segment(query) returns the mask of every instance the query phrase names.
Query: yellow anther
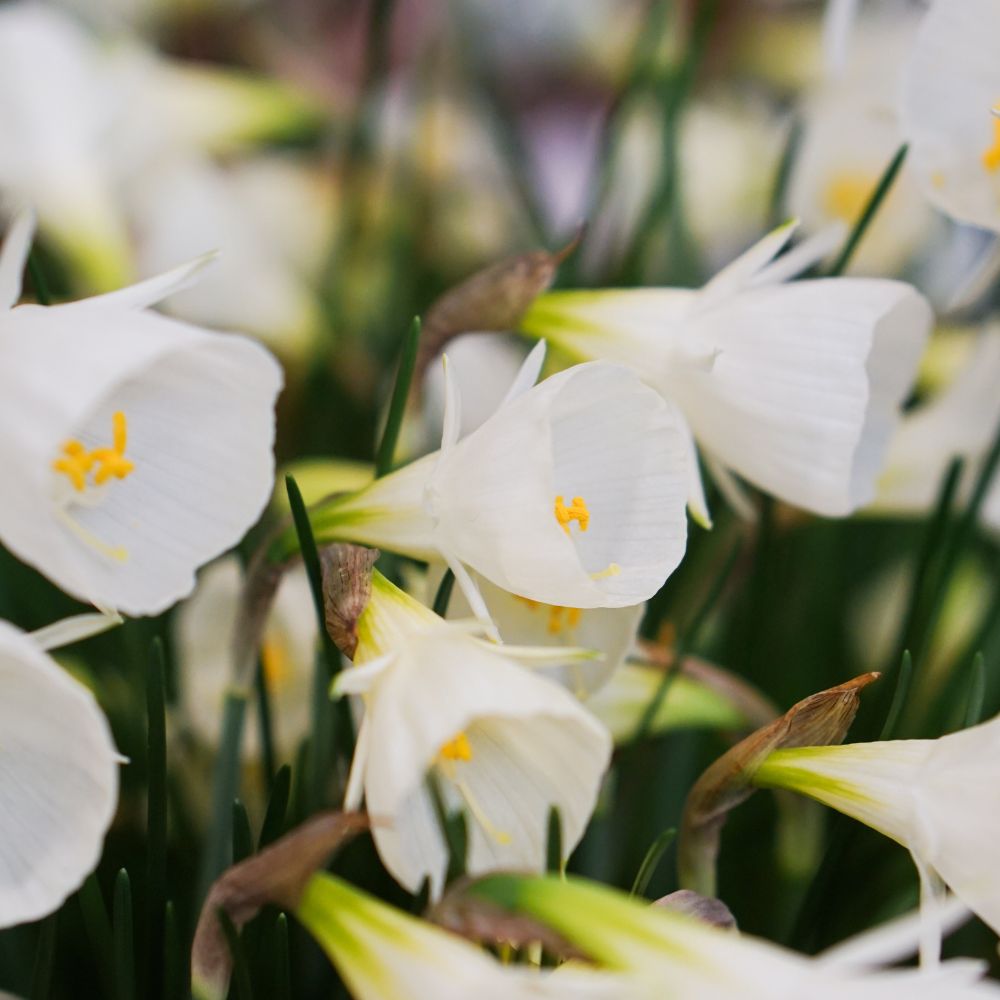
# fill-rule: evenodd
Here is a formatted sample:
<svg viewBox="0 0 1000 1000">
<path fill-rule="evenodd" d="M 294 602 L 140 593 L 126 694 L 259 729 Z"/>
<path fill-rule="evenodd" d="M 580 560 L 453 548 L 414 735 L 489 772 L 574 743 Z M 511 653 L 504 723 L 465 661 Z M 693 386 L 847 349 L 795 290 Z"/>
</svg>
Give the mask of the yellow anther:
<svg viewBox="0 0 1000 1000">
<path fill-rule="evenodd" d="M 985 169 L 990 172 L 996 172 L 1000 167 L 1000 119 L 994 114 L 992 121 L 994 133 L 992 145 L 983 151 L 981 157 L 981 161 Z"/>
<path fill-rule="evenodd" d="M 863 171 L 843 171 L 834 175 L 827 184 L 822 194 L 822 207 L 826 214 L 852 224 L 860 215 L 867 204 L 878 179 Z"/>
<path fill-rule="evenodd" d="M 262 644 L 260 653 L 262 670 L 267 687 L 272 692 L 278 692 L 284 687 L 291 676 L 292 672 L 291 660 L 285 644 L 278 639 L 270 638 L 265 638 Z"/>
<path fill-rule="evenodd" d="M 473 754 L 468 738 L 464 732 L 459 732 L 450 740 L 442 744 L 438 752 L 438 759 L 449 761 L 462 761 L 467 762 L 472 760 Z"/>
<path fill-rule="evenodd" d="M 573 629 L 579 624 L 581 613 L 580 609 L 553 605 L 549 609 L 549 616 L 547 630 L 550 635 L 558 635 L 566 629 Z"/>
<path fill-rule="evenodd" d="M 112 446 L 87 450 L 84 444 L 77 440 L 67 441 L 62 447 L 62 455 L 51 464 L 53 469 L 68 476 L 74 488 L 82 493 L 87 487 L 87 475 L 93 472 L 93 484 L 99 486 L 112 478 L 125 479 L 134 469 L 134 464 L 124 456 L 127 440 L 127 422 L 123 412 L 117 411 L 112 416 Z"/>
<path fill-rule="evenodd" d="M 589 525 L 590 513 L 583 498 L 578 496 L 573 498 L 569 506 L 565 505 L 563 494 L 555 497 L 554 508 L 555 517 L 566 533 L 570 536 L 570 523 L 575 520 L 579 525 L 582 532 L 587 531 Z"/>
</svg>

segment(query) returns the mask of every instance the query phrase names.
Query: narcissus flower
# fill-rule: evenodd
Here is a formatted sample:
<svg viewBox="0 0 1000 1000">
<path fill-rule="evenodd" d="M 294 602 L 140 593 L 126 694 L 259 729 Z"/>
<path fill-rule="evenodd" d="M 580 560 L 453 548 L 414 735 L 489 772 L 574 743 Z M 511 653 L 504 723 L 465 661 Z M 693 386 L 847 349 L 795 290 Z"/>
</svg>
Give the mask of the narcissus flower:
<svg viewBox="0 0 1000 1000">
<path fill-rule="evenodd" d="M 240 336 L 215 334 L 168 319 L 145 308 L 189 281 L 198 264 L 108 295 L 54 307 L 15 305 L 32 230 L 31 219 L 23 216 L 12 227 L 0 257 L 0 423 L 10 430 L 0 439 L 0 460 L 11 487 L 0 492 L 0 540 L 15 554 L 73 596 L 102 607 L 137 615 L 159 613 L 192 590 L 196 568 L 235 544 L 256 519 L 268 499 L 273 480 L 274 402 L 283 380 L 278 365 L 260 345 Z"/>
<path fill-rule="evenodd" d="M 621 996 L 649 998 L 679 997 L 703 1000 L 801 1000 L 806 997 L 830 1000 L 846 997 L 859 1000 L 895 1000 L 902 996 L 932 1000 L 945 996 L 956 1000 L 1000 996 L 1000 986 L 980 980 L 984 970 L 978 964 L 959 961 L 928 969 L 862 971 L 832 959 L 811 959 L 759 939 L 710 926 L 687 915 L 633 900 L 619 892 L 578 879 L 532 878 L 496 875 L 470 887 L 469 894 L 541 921 L 598 962 L 628 976 L 630 985 Z M 898 939 L 885 946 L 893 961 L 898 958 Z"/>
<path fill-rule="evenodd" d="M 175 645 L 180 673 L 180 690 L 185 719 L 198 740 L 211 749 L 219 746 L 224 700 L 233 682 L 234 636 L 243 578 L 237 557 L 229 555 L 205 568 L 191 597 L 180 606 L 175 619 Z M 311 709 L 313 661 L 318 636 L 317 621 L 304 568 L 300 563 L 284 574 L 268 615 L 260 650 L 261 665 L 272 706 L 272 730 L 277 749 L 283 760 L 291 760 L 302 734 L 308 731 Z M 247 755 L 254 759 L 260 752 L 255 728 L 246 733 L 244 745 Z"/>
<path fill-rule="evenodd" d="M 119 759 L 105 718 L 89 691 L 63 671 L 42 649 L 59 633 L 64 642 L 77 636 L 52 626 L 36 638 L 0 620 L 0 732 L 0 921 L 3 927 L 37 919 L 57 909 L 95 867 L 117 803 Z"/>
<path fill-rule="evenodd" d="M 1000 11 L 992 0 L 935 0 L 923 19 L 905 72 L 901 108 L 902 131 L 910 147 L 909 159 L 927 198 L 940 210 L 962 222 L 1000 232 L 1000 99 L 1000 67 L 992 41 L 1000 27 Z"/>
<path fill-rule="evenodd" d="M 581 364 L 532 387 L 542 362 L 541 350 L 534 350 L 498 411 L 474 432 L 458 441 L 458 396 L 451 388 L 441 449 L 378 480 L 366 489 L 326 505 L 312 514 L 313 531 L 321 541 L 349 541 L 385 548 L 425 560 L 443 556 L 455 573 L 478 617 L 486 618 L 485 607 L 464 566 L 469 567 L 506 590 L 535 601 L 575 608 L 616 607 L 637 604 L 653 595 L 679 563 L 686 545 L 686 442 L 677 416 L 626 367 L 604 363 Z"/>
<path fill-rule="evenodd" d="M 591 814 L 611 750 L 610 734 L 566 690 L 520 664 L 563 662 L 590 654 L 581 650 L 498 646 L 475 637 L 465 626 L 444 621 L 375 572 L 370 599 L 359 621 L 355 666 L 337 675 L 335 692 L 362 695 L 365 710 L 347 790 L 345 808 L 357 808 L 364 794 L 377 848 L 388 869 L 406 887 L 415 892 L 427 875 L 435 893 L 441 889 L 447 865 L 447 853 L 426 778 L 436 782 L 446 806 L 466 811 L 469 835 L 468 870 L 474 873 L 506 867 L 539 870 L 544 868 L 548 817 L 552 805 L 560 811 L 565 855 L 575 847 Z"/>
<path fill-rule="evenodd" d="M 934 899 L 941 880 L 970 908 L 995 930 L 1000 933 L 1000 813 L 995 792 L 1000 772 L 1000 717 L 989 722 L 936 739 L 902 740 L 778 750 L 770 754 L 753 776 L 754 785 L 785 788 L 807 795 L 874 828 L 909 849 L 921 874 L 925 899 Z"/>
<path fill-rule="evenodd" d="M 775 260 L 794 228 L 790 224 L 770 234 L 699 290 L 643 289 L 616 291 L 555 291 L 538 296 L 521 321 L 522 331 L 547 338 L 583 358 L 606 358 L 627 363 L 677 407 L 689 424 L 689 468 L 692 514 L 707 518 L 691 433 L 716 480 L 737 506 L 745 505 L 731 471 L 787 502 L 833 517 L 849 513 L 872 498 L 888 438 L 910 386 L 931 324 L 931 307 L 912 287 L 896 281 L 869 279 L 825 279 L 781 284 L 822 257 L 830 245 L 821 236 Z"/>
</svg>

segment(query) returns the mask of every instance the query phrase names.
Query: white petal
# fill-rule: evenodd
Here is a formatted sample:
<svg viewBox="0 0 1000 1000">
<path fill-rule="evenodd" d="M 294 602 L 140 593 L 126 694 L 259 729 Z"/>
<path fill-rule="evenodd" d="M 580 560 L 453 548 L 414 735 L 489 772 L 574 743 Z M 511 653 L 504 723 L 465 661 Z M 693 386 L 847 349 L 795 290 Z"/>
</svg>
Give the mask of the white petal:
<svg viewBox="0 0 1000 1000">
<path fill-rule="evenodd" d="M 23 271 L 26 265 L 35 231 L 35 214 L 29 210 L 22 210 L 17 215 L 7 230 L 0 253 L 0 310 L 12 308 L 17 302 L 21 293 Z"/>
<path fill-rule="evenodd" d="M 699 295 L 702 306 L 719 301 L 751 283 L 752 279 L 772 261 L 792 237 L 798 224 L 795 219 L 776 228 L 715 275 L 702 289 Z"/>
<path fill-rule="evenodd" d="M 931 312 L 925 300 L 909 286 L 887 280 L 838 279 L 803 282 L 748 291 L 700 317 L 692 333 L 722 350 L 711 372 L 688 370 L 671 373 L 663 384 L 683 409 L 697 440 L 732 471 L 777 497 L 822 514 L 837 516 L 848 513 L 871 499 L 890 433 L 913 379 L 930 328 Z"/>
<path fill-rule="evenodd" d="M 997 60 L 993 40 L 1000 29 L 1000 12 L 993 0 L 935 0 L 922 22 L 904 78 L 901 109 L 902 130 L 910 148 L 909 160 L 929 201 L 958 220 L 1000 232 L 1000 171 L 984 165 L 983 155 L 993 147 L 997 132 L 991 111 L 1000 101 L 1000 64 Z"/>
<path fill-rule="evenodd" d="M 0 621 L 0 672 L 2 676 L 0 773 L 0 927 L 35 920 L 57 909 L 98 863 L 105 834 L 116 808 L 118 789 L 118 763 L 107 722 L 90 693 L 69 677 L 23 633 Z"/>
<path fill-rule="evenodd" d="M 21 306 L 0 318 L 0 343 L 5 363 L 0 375 L 0 420 L 19 431 L 0 440 L 0 457 L 21 488 L 0 494 L 0 537 L 11 550 L 77 598 L 134 615 L 160 613 L 193 588 L 196 568 L 236 543 L 266 505 L 273 479 L 274 400 L 281 385 L 281 372 L 266 350 L 236 335 L 214 335 L 148 312 L 131 312 L 88 304 L 51 307 Z M 99 497 L 67 507 L 72 529 L 61 510 L 70 482 L 51 468 L 65 440 L 77 438 L 90 448 L 109 445 L 113 413 L 124 411 L 128 422 L 127 458 L 136 466 L 127 479 L 111 481 Z M 111 558 L 80 538 L 86 534 L 128 554 L 125 560 Z"/>
<path fill-rule="evenodd" d="M 441 448 L 442 452 L 454 445 L 458 441 L 461 425 L 461 399 L 454 376 L 450 372 L 448 359 L 446 355 L 442 357 L 442 367 L 444 378 L 444 409 Z"/>
<path fill-rule="evenodd" d="M 828 73 L 835 76 L 841 75 L 847 67 L 850 36 L 857 14 L 858 0 L 827 0 L 823 21 L 823 48 L 825 65 Z"/>
<path fill-rule="evenodd" d="M 116 613 L 99 612 L 82 614 L 70 617 L 30 633 L 31 638 L 40 649 L 47 651 L 71 644 L 104 632 L 123 623 L 124 619 Z"/>
<path fill-rule="evenodd" d="M 540 374 L 545 360 L 547 344 L 544 338 L 536 344 L 528 355 L 510 386 L 501 403 L 501 407 L 517 398 L 537 383 Z"/>
<path fill-rule="evenodd" d="M 213 249 L 192 260 L 169 271 L 119 290 L 102 294 L 82 301 L 78 306 L 89 305 L 140 310 L 156 304 L 177 292 L 189 287 L 198 281 L 205 268 L 217 260 L 218 254 Z"/>
</svg>

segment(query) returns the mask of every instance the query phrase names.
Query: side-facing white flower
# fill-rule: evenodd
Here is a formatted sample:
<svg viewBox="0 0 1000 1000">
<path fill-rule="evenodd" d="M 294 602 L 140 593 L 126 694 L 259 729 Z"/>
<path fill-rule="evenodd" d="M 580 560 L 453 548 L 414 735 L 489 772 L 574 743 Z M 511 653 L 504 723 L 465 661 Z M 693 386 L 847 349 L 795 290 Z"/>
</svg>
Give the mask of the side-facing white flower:
<svg viewBox="0 0 1000 1000">
<path fill-rule="evenodd" d="M 104 836 L 115 812 L 118 794 L 118 758 L 106 720 L 90 692 L 74 680 L 44 652 L 39 640 L 0 620 L 0 733 L 0 927 L 35 920 L 57 909 L 95 867 L 101 854 Z M 44 631 L 52 638 L 56 627 Z"/>
<path fill-rule="evenodd" d="M 184 718 L 197 739 L 210 748 L 217 748 L 220 741 L 223 703 L 233 681 L 234 634 L 243 579 L 238 559 L 228 555 L 202 570 L 192 596 L 180 606 L 175 619 L 175 638 Z M 278 752 L 284 760 L 291 760 L 302 734 L 308 731 L 311 707 L 313 659 L 319 632 L 305 568 L 300 564 L 285 572 L 268 614 L 260 649 L 261 665 L 271 701 L 273 735 Z M 244 753 L 255 759 L 260 750 L 257 730 L 251 727 L 244 737 Z"/>
<path fill-rule="evenodd" d="M 278 365 L 261 346 L 241 336 L 215 334 L 171 320 L 144 308 L 187 283 L 200 262 L 115 293 L 59 306 L 15 305 L 32 232 L 31 218 L 21 215 L 8 234 L 0 260 L 0 422 L 7 430 L 0 441 L 0 460 L 11 487 L 0 492 L 0 542 L 76 598 L 135 615 L 160 613 L 193 588 L 196 569 L 237 542 L 267 503 L 273 479 L 274 402 L 283 380 Z"/>
<path fill-rule="evenodd" d="M 355 666 L 337 675 L 336 692 L 362 695 L 365 711 L 346 793 L 345 808 L 357 808 L 363 795 L 374 821 L 373 836 L 383 862 L 402 885 L 415 892 L 428 875 L 435 895 L 443 884 L 448 858 L 427 780 L 436 781 L 445 804 L 466 811 L 469 837 L 467 868 L 471 874 L 501 868 L 544 869 L 549 808 L 560 810 L 565 857 L 576 847 L 594 807 L 599 786 L 610 757 L 611 741 L 608 732 L 561 686 L 536 675 L 518 662 L 564 662 L 587 651 L 498 646 L 473 636 L 466 627 L 443 620 L 375 572 L 370 600 L 359 621 Z"/>
<path fill-rule="evenodd" d="M 557 291 L 539 295 L 520 322 L 523 332 L 545 337 L 585 358 L 611 358 L 631 365 L 681 411 L 689 426 L 689 467 L 692 514 L 707 518 L 691 433 L 716 480 L 736 505 L 746 506 L 730 471 L 784 500 L 826 516 L 846 515 L 872 498 L 888 439 L 911 383 L 931 325 L 931 310 L 925 299 L 910 286 L 896 281 L 856 278 L 810 280 L 781 284 L 823 256 L 829 243 L 821 236 L 774 260 L 794 229 L 788 224 L 763 239 L 699 290 L 643 289 L 616 291 Z"/>
<path fill-rule="evenodd" d="M 322 872 L 310 879 L 294 912 L 336 966 L 356 1000 L 506 1000 L 624 1000 L 631 996 L 628 981 L 612 973 L 584 968 L 544 970 L 528 966 L 505 965 L 464 939 L 394 908 L 331 875 Z"/>
<path fill-rule="evenodd" d="M 994 323 L 984 329 L 966 363 L 952 383 L 928 402 L 904 416 L 890 443 L 884 472 L 879 481 L 877 495 L 870 509 L 876 513 L 923 515 L 933 506 L 947 468 L 953 458 L 961 456 L 966 462 L 961 490 L 967 494 L 1000 424 L 1000 325 Z M 1000 531 L 1000 479 L 988 491 L 982 507 L 982 519 L 995 531 Z"/>
<path fill-rule="evenodd" d="M 961 221 L 1000 233 L 1000 120 L 995 116 L 1000 108 L 1000 67 L 992 41 L 1000 30 L 1000 10 L 992 0 L 935 0 L 921 23 L 904 78 L 901 103 L 902 132 L 910 147 L 909 159 L 927 198 L 940 210 Z"/>
<path fill-rule="evenodd" d="M 900 934 L 876 943 L 876 949 L 863 948 L 865 959 L 809 958 L 760 939 L 711 926 L 685 914 L 635 900 L 617 891 L 572 877 L 567 880 L 495 875 L 472 886 L 468 893 L 511 911 L 542 921 L 592 958 L 628 976 L 629 988 L 622 996 L 655 999 L 666 997 L 693 998 L 700 1000 L 860 1000 L 897 1000 L 901 998 L 968 1000 L 1000 996 L 1000 986 L 982 979 L 985 969 L 978 963 L 959 960 L 928 969 L 895 969 L 868 971 L 858 965 L 873 965 L 873 950 L 883 950 L 886 962 L 900 958 Z M 915 947 L 917 934 L 912 923 L 907 930 Z"/>
<path fill-rule="evenodd" d="M 541 344 L 530 355 L 499 410 L 473 433 L 458 441 L 458 398 L 451 386 L 441 449 L 374 482 L 370 487 L 318 509 L 311 518 L 317 539 L 351 541 L 385 548 L 423 559 L 443 557 L 454 571 L 478 616 L 487 617 L 465 565 L 507 590 L 533 600 L 570 607 L 618 607 L 639 603 L 653 595 L 681 560 L 685 547 L 686 442 L 679 422 L 670 409 L 627 368 L 605 363 L 581 364 L 533 386 L 543 358 Z"/>
<path fill-rule="evenodd" d="M 1000 806 L 995 792 L 1000 775 L 1000 717 L 989 722 L 936 739 L 902 740 L 776 750 L 768 756 L 752 778 L 755 785 L 791 789 L 815 799 L 874 828 L 909 849 L 921 874 L 926 899 L 934 897 L 938 878 L 993 929 L 1000 933 Z"/>
</svg>

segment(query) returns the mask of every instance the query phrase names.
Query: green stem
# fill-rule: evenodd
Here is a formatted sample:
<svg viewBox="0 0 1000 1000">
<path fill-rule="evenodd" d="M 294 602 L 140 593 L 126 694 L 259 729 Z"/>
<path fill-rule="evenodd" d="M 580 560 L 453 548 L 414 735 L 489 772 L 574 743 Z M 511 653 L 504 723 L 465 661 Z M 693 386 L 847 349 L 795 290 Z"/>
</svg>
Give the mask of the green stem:
<svg viewBox="0 0 1000 1000">
<path fill-rule="evenodd" d="M 380 478 L 392 470 L 395 453 L 415 369 L 421 326 L 420 317 L 414 317 L 404 341 L 385 428 L 376 453 L 375 462 L 375 477 Z"/>
</svg>

